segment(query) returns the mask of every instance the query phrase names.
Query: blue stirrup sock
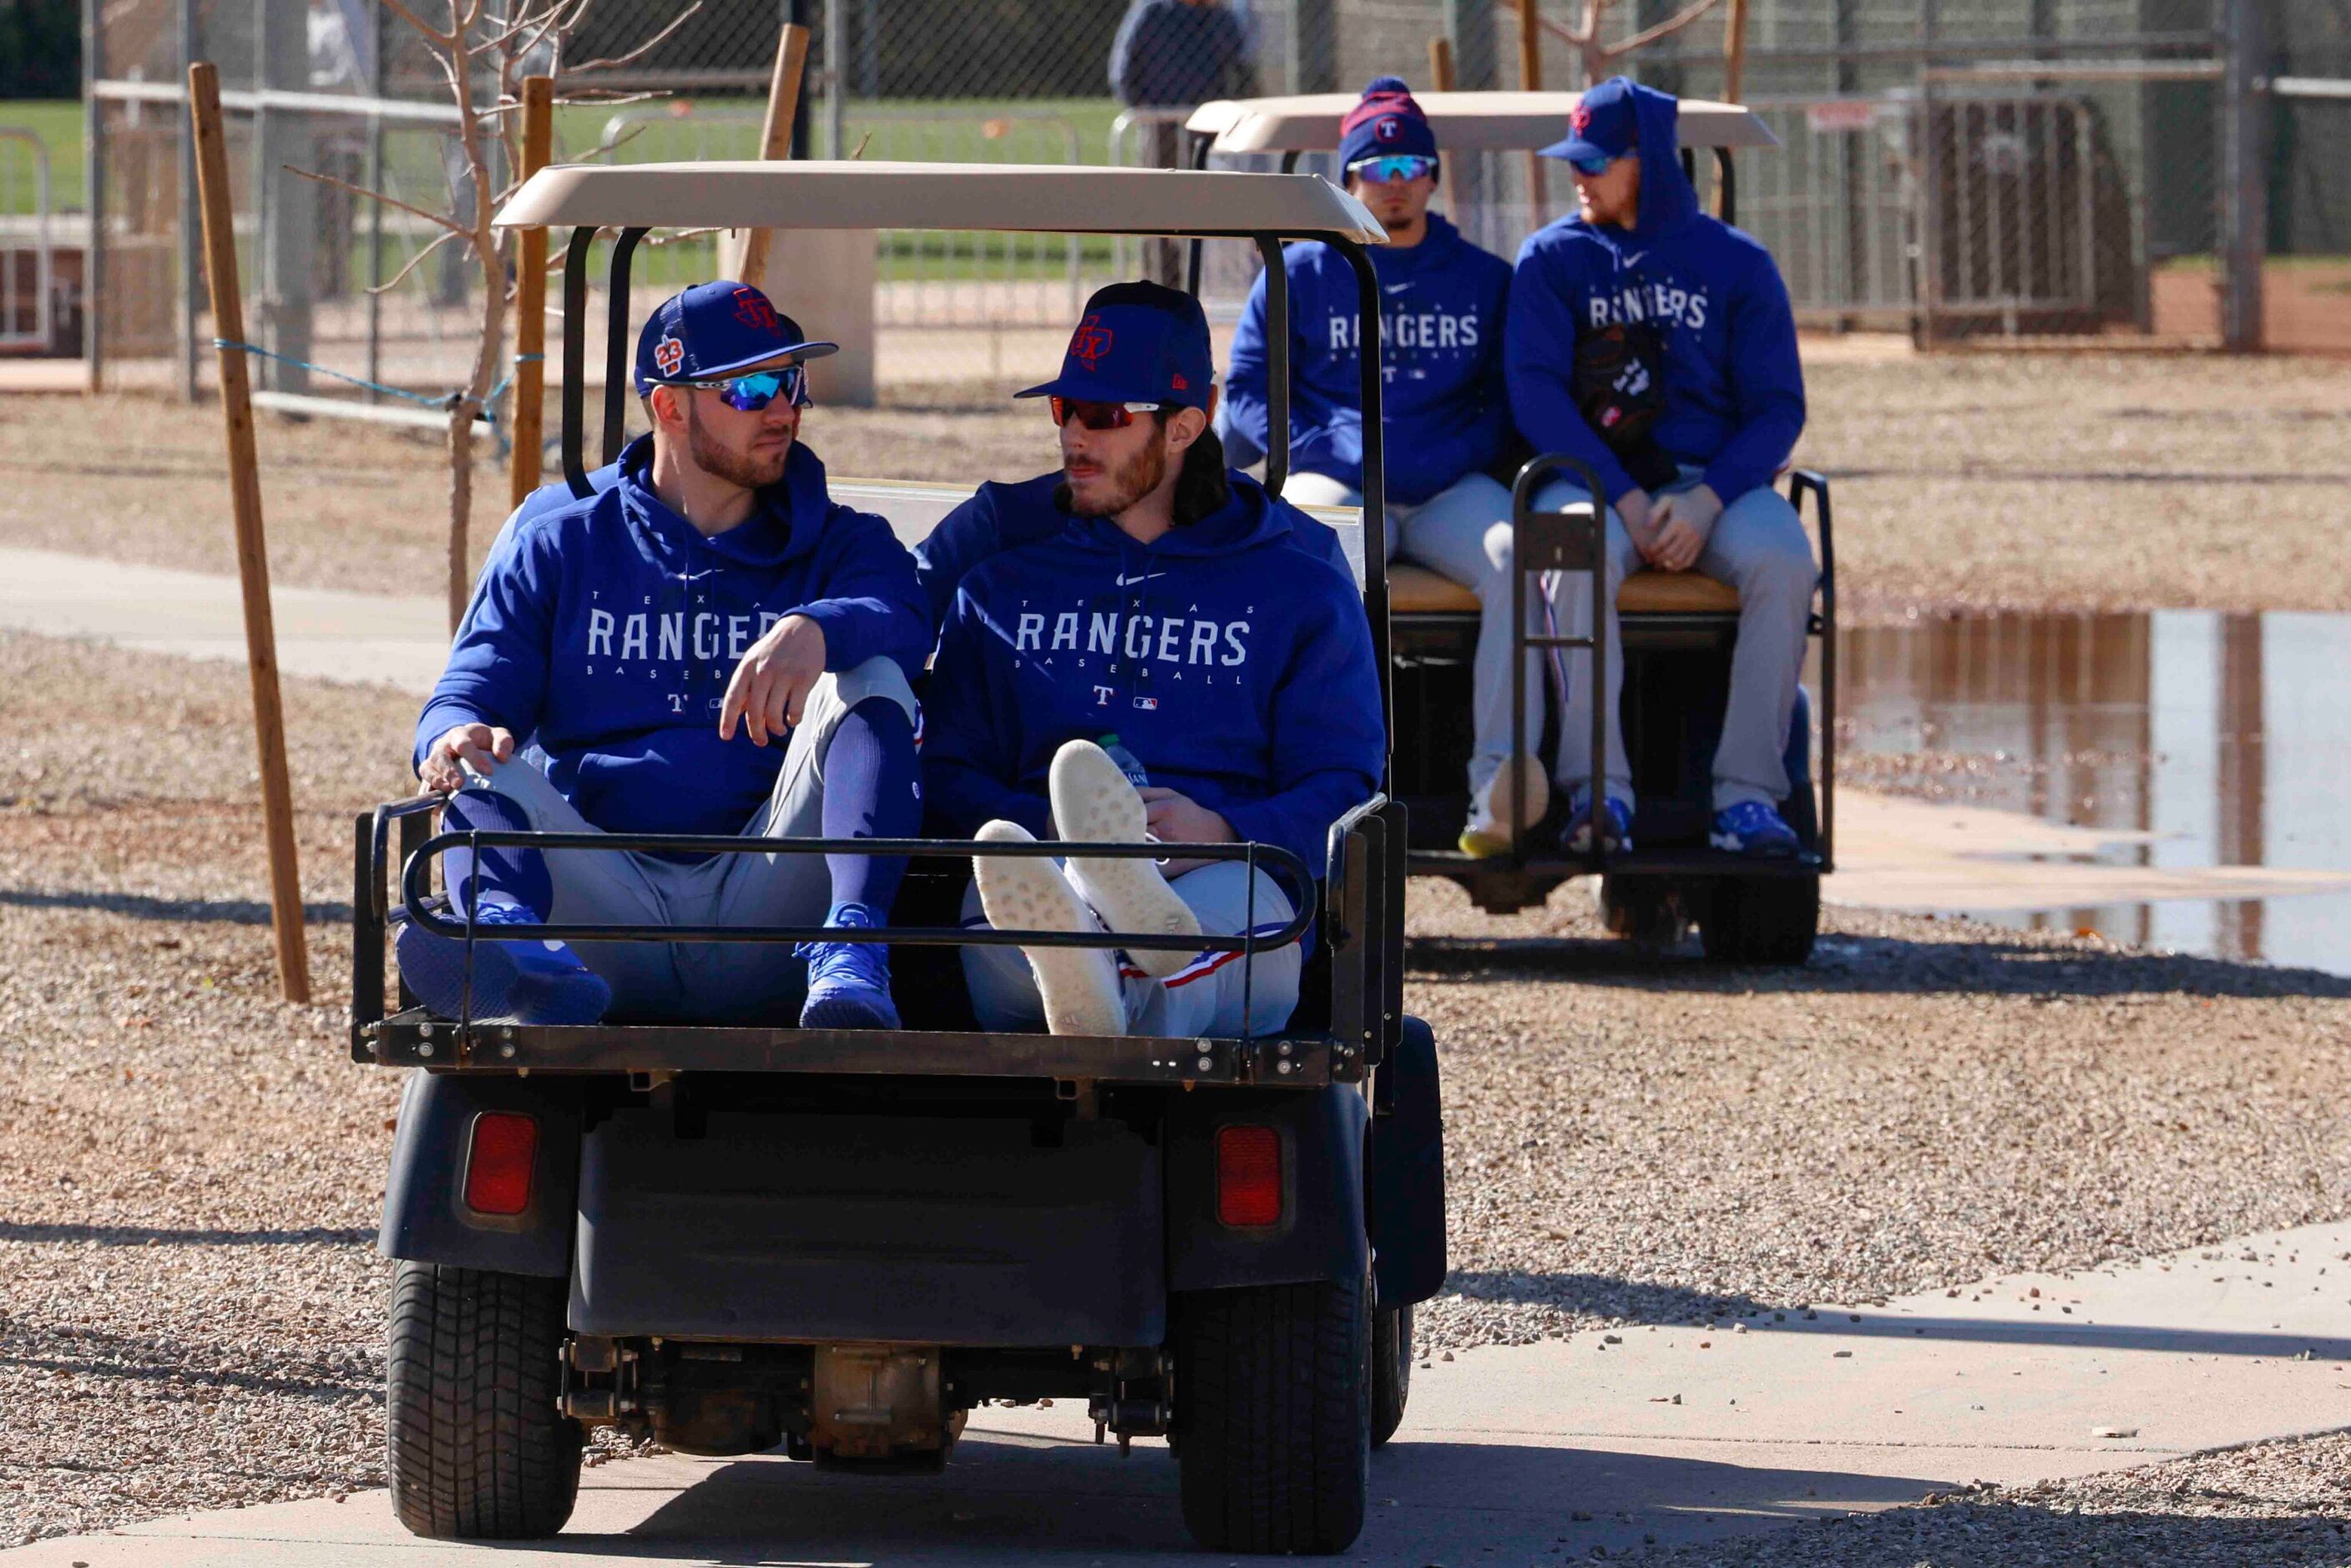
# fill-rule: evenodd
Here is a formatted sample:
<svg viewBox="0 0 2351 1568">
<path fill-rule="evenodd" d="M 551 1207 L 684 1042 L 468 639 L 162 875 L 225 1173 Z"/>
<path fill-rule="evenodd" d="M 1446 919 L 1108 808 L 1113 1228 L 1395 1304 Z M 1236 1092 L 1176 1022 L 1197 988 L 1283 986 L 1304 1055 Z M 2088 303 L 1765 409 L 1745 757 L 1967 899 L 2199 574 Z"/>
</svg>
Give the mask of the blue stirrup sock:
<svg viewBox="0 0 2351 1568">
<path fill-rule="evenodd" d="M 855 705 L 836 728 L 823 761 L 822 837 L 837 839 L 858 837 L 912 838 L 920 832 L 923 810 L 919 768 L 912 725 L 904 710 L 892 699 L 875 695 Z M 870 913 L 872 920 L 838 922 L 843 924 L 885 924 L 905 870 L 904 857 L 835 853 L 827 856 L 835 914 L 855 907 Z"/>
</svg>

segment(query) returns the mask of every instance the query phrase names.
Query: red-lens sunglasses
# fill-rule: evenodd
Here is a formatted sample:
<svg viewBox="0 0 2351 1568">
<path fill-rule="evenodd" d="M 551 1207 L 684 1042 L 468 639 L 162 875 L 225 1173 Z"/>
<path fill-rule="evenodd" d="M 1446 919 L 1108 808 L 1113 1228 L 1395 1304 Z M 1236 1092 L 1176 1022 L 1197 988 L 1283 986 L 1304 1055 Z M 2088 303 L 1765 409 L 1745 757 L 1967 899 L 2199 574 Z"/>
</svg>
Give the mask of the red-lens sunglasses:
<svg viewBox="0 0 2351 1568">
<path fill-rule="evenodd" d="M 1054 395 L 1048 398 L 1049 412 L 1057 429 L 1064 427 L 1073 416 L 1088 431 L 1101 432 L 1127 428 L 1140 416 L 1171 405 L 1144 402 L 1107 402 L 1076 400 Z"/>
</svg>

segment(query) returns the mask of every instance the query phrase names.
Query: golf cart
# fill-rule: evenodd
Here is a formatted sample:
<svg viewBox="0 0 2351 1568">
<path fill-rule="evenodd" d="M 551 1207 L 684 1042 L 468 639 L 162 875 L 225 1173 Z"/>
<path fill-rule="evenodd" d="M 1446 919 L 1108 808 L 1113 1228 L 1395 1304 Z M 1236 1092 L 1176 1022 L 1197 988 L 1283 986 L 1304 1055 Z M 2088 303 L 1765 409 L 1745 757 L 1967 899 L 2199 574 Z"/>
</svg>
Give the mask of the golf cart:
<svg viewBox="0 0 2351 1568">
<path fill-rule="evenodd" d="M 1270 845 L 1084 845 L 433 831 L 437 797 L 386 803 L 356 821 L 352 1058 L 410 1071 L 396 1127 L 380 1248 L 398 1261 L 389 1342 L 389 1471 L 395 1511 L 412 1531 L 436 1538 L 536 1538 L 558 1531 L 573 1509 L 585 1427 L 611 1424 L 692 1454 L 784 1453 L 834 1469 L 937 1469 L 977 1406 L 1085 1399 L 1099 1439 L 1165 1435 L 1176 1455 L 1184 1520 L 1202 1545 L 1227 1552 L 1338 1552 L 1361 1530 L 1371 1449 L 1395 1430 L 1407 1399 L 1412 1304 L 1434 1294 L 1446 1270 L 1437 1060 L 1431 1030 L 1401 1010 L 1405 811 L 1383 794 L 1336 823 L 1322 866 Z M 547 925 L 547 939 L 758 942 L 871 940 L 893 944 L 904 1030 L 883 1032 L 610 1022 L 563 1028 L 426 1012 L 404 985 L 387 1011 L 386 936 L 405 921 L 471 944 L 474 918 L 433 889 L 434 862 L 454 847 L 686 853 L 908 854 L 909 884 L 885 930 Z M 549 168 L 525 183 L 496 222 L 564 230 L 562 451 L 569 485 L 585 497 L 590 260 L 609 230 L 601 457 L 616 456 L 630 384 L 632 256 L 653 227 L 905 228 L 1198 235 L 1250 239 L 1277 262 L 1284 239 L 1322 238 L 1352 257 L 1368 308 L 1377 287 L 1363 247 L 1384 237 L 1361 204 L 1311 176 L 903 164 L 747 163 Z M 973 1023 L 953 953 L 967 943 L 1259 954 L 1295 941 L 1312 923 L 1320 933 L 1295 1017 L 1270 1037 L 1171 1039 L 983 1033 Z M 1287 885 L 1298 915 L 1272 935 L 1213 938 L 963 929 L 952 914 L 977 853 L 1181 855 L 1249 862 Z M 1374 568 L 1364 598 L 1385 671 L 1386 581 Z M 1378 561 L 1383 514 L 1375 501 L 1362 519 Z"/>
<path fill-rule="evenodd" d="M 1556 844 L 1564 800 L 1507 855 L 1475 859 L 1454 847 L 1469 809 L 1462 780 L 1472 743 L 1470 679 L 1480 608 L 1469 590 L 1409 560 L 1389 566 L 1397 740 L 1392 791 L 1410 810 L 1410 873 L 1458 882 L 1481 908 L 1504 914 L 1541 901 L 1564 879 L 1596 873 L 1604 918 L 1618 934 L 1669 941 L 1694 922 L 1710 957 L 1735 962 L 1802 963 L 1810 954 L 1818 920 L 1820 876 L 1833 868 L 1835 699 L 1834 570 L 1830 486 L 1818 473 L 1789 474 L 1790 498 L 1813 516 L 1821 546 L 1819 603 L 1809 630 L 1821 640 L 1822 752 L 1814 797 L 1809 696 L 1800 691 L 1786 756 L 1794 792 L 1782 810 L 1802 844 L 1796 857 L 1769 862 L 1711 849 L 1708 762 L 1719 732 L 1739 607 L 1737 590 L 1697 573 L 1636 572 L 1625 582 L 1617 601 L 1625 667 L 1620 714 L 1635 785 L 1634 852 L 1573 856 L 1533 844 Z M 1353 94 L 1214 101 L 1196 110 L 1186 125 L 1193 165 L 1205 169 L 1212 154 L 1279 155 L 1287 172 L 1306 154 L 1334 149 Z M 1416 94 L 1447 155 L 1540 148 L 1564 135 L 1578 93 L 1493 91 Z M 1595 483 L 1571 460 L 1548 455 L 1520 469 L 1513 486 L 1520 591 L 1531 573 L 1586 567 L 1589 508 L 1547 517 L 1531 505 L 1544 480 L 1566 470 L 1591 494 Z M 1737 191 L 1733 149 L 1778 145 L 1769 126 L 1741 105 L 1683 99 L 1677 119 L 1685 169 L 1696 177 L 1699 150 L 1709 151 L 1721 217 L 1732 222 Z M 1267 456 L 1267 486 L 1279 491 L 1285 476 L 1282 453 Z M 1583 645 L 1525 633 L 1523 612 L 1517 620 L 1525 647 Z M 1590 661 L 1595 692 L 1605 688 L 1598 656 Z M 1513 692 L 1514 714 L 1523 715 L 1528 693 Z"/>
</svg>

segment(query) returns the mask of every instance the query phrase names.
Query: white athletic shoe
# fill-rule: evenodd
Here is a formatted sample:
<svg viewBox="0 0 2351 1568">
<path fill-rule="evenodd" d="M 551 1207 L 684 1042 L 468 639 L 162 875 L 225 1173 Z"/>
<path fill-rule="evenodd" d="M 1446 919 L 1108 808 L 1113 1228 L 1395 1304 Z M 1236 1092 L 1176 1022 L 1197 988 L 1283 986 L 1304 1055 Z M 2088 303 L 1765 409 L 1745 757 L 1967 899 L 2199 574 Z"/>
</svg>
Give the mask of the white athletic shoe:
<svg viewBox="0 0 2351 1568">
<path fill-rule="evenodd" d="M 1059 749 L 1050 770 L 1049 789 L 1056 829 L 1066 841 L 1147 842 L 1145 805 L 1118 764 L 1094 742 L 1072 739 Z M 1131 934 L 1199 936 L 1199 920 L 1150 860 L 1071 857 L 1068 862 L 1070 881 L 1112 931 Z M 1134 966 L 1157 979 L 1173 975 L 1198 956 L 1194 951 L 1158 950 L 1130 953 Z"/>
<path fill-rule="evenodd" d="M 1106 949 L 1027 947 L 1022 949 L 1037 981 L 1050 1034 L 1123 1037 L 1127 1031 L 1127 1019 L 1116 958 Z M 975 879 L 987 923 L 996 929 L 1089 932 L 1102 929 L 1074 888 L 1050 859 L 978 855 L 974 857 Z M 1033 835 L 1018 824 L 999 820 L 986 823 L 976 837 L 982 841 L 1034 842 Z"/>
</svg>

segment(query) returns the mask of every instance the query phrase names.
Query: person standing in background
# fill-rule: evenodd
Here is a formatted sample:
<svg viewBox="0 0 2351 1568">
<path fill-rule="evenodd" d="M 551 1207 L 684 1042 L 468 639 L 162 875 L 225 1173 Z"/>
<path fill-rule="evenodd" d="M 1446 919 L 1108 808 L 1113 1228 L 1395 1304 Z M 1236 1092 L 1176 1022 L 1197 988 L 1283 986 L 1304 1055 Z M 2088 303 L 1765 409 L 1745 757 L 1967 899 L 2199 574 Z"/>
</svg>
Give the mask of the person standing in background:
<svg viewBox="0 0 2351 1568">
<path fill-rule="evenodd" d="M 1243 17 L 1219 0 L 1133 0 L 1113 40 L 1108 70 L 1110 83 L 1120 102 L 1131 110 L 1187 110 L 1212 99 L 1249 96 L 1254 90 L 1249 30 Z M 1182 247 L 1173 239 L 1155 238 L 1144 242 L 1144 276 L 1154 281 L 1181 287 Z M 1144 128 L 1150 167 L 1180 167 L 1180 124 L 1173 120 Z"/>
</svg>

